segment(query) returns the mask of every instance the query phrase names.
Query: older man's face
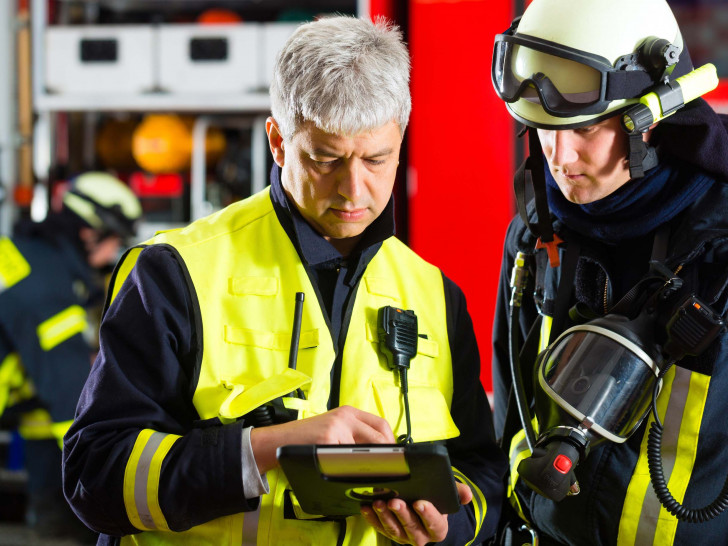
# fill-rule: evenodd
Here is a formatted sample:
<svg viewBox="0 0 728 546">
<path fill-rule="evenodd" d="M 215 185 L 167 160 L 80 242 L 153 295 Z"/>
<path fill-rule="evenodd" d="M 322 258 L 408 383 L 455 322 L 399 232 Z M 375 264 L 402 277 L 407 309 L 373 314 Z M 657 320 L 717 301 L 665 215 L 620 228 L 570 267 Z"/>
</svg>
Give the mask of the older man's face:
<svg viewBox="0 0 728 546">
<path fill-rule="evenodd" d="M 393 121 L 372 131 L 352 136 L 346 136 L 327 133 L 306 121 L 289 141 L 281 137 L 274 120 L 269 118 L 267 127 L 271 148 L 276 162 L 282 169 L 283 188 L 307 222 L 344 255 L 351 251 L 364 231 L 381 213 L 389 201 L 394 184 L 401 143 L 400 127 Z"/>
<path fill-rule="evenodd" d="M 614 116 L 602 122 L 578 129 L 550 130 L 539 129 L 538 133 L 542 148 L 552 174 L 564 196 L 573 203 L 582 204 L 590 203 L 610 195 L 630 179 L 628 159 L 628 138 L 620 125 L 620 116 Z"/>
</svg>

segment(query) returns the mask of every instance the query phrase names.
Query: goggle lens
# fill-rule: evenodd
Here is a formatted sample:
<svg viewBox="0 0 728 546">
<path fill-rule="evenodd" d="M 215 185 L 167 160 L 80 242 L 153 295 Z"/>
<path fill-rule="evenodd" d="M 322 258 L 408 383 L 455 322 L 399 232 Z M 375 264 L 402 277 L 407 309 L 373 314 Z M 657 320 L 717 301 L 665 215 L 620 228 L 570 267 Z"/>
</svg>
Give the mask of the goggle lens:
<svg viewBox="0 0 728 546">
<path fill-rule="evenodd" d="M 495 87 L 500 98 L 507 102 L 513 102 L 522 99 L 535 103 L 540 103 L 549 114 L 562 117 L 567 117 L 601 112 L 607 108 L 609 102 L 602 100 L 603 73 L 596 68 L 567 58 L 537 50 L 511 41 L 499 40 L 495 45 L 492 74 Z"/>
</svg>

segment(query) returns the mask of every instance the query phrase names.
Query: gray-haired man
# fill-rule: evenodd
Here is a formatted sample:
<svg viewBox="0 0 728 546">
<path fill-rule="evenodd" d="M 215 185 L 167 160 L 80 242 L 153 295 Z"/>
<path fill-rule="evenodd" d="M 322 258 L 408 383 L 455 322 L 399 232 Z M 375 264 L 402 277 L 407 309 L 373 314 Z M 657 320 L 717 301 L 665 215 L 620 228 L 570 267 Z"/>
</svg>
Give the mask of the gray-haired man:
<svg viewBox="0 0 728 546">
<path fill-rule="evenodd" d="M 101 331 L 102 351 L 80 402 L 77 419 L 65 441 L 66 496 L 86 524 L 110 536 L 135 534 L 136 541 L 283 544 L 379 544 L 388 539 L 410 544 L 479 542 L 494 532 L 500 509 L 504 464 L 494 443 L 489 405 L 480 384 L 477 346 L 462 292 L 435 267 L 425 262 L 394 237 L 392 188 L 410 108 L 408 52 L 396 27 L 338 16 L 300 26 L 280 53 L 271 89 L 272 115 L 266 124 L 274 162 L 270 188 L 179 231 L 158 236 L 128 255 L 119 267 Z M 362 507 L 362 515 L 337 520 L 303 513 L 275 458 L 277 447 L 288 444 L 390 443 L 410 434 L 418 441 L 445 441 L 459 481 L 460 511 L 447 517 L 425 500 L 408 505 L 397 498 Z M 377 310 L 385 305 L 414 310 L 419 318 L 420 349 L 409 370 L 410 427 L 406 427 L 400 386 L 377 342 Z M 296 409 L 294 420 L 265 426 L 255 409 L 282 395 L 285 406 Z M 305 293 L 296 371 L 287 368 L 295 295 Z"/>
</svg>

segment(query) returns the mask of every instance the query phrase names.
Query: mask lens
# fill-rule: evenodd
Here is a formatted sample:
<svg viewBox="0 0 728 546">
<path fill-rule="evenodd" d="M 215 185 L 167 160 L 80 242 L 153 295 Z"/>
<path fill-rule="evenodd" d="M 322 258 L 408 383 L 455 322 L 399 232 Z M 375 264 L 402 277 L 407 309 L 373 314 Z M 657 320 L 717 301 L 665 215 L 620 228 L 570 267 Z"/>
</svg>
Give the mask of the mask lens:
<svg viewBox="0 0 728 546">
<path fill-rule="evenodd" d="M 594 423 L 592 427 L 594 431 L 614 441 L 622 441 L 633 433 L 649 410 L 653 388 L 656 380 L 651 364 L 616 339 L 593 331 L 581 331 L 577 330 L 559 340 L 541 366 L 541 383 L 549 396 L 560 406 L 579 421 L 586 419 Z"/>
</svg>

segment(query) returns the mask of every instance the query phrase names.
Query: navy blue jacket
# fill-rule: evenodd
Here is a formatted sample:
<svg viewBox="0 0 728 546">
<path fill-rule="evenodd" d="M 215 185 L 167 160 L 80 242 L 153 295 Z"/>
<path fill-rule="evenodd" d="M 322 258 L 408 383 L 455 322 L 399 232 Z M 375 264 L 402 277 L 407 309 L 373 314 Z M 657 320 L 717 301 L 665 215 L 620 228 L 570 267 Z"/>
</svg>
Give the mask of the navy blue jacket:
<svg viewBox="0 0 728 546">
<path fill-rule="evenodd" d="M 714 178 L 715 182 L 704 194 L 668 223 L 669 236 L 666 266 L 680 276 L 699 298 L 724 317 L 728 316 L 728 133 L 722 120 L 700 99 L 669 123 L 663 122 L 655 137 L 660 157 L 690 162 L 691 168 Z M 646 421 L 625 444 L 605 442 L 594 448 L 575 471 L 582 493 L 556 503 L 535 493 L 519 482 L 518 489 L 526 515 L 549 543 L 592 546 L 616 544 L 624 500 L 646 430 Z M 722 334 L 701 356 L 684 358 L 677 365 L 710 377 L 694 462 L 683 504 L 690 508 L 704 507 L 715 499 L 728 475 L 728 461 L 724 449 L 728 442 L 728 430 L 724 425 L 728 404 L 728 334 Z M 567 308 L 579 301 L 598 313 L 614 305 L 630 286 L 647 271 L 652 249 L 652 233 L 639 240 L 612 246 L 590 239 L 555 221 L 555 229 L 568 242 L 579 241 L 581 252 L 574 282 L 574 292 Z M 506 235 L 493 337 L 494 415 L 497 435 L 505 434 L 504 446 L 507 450 L 514 431 L 512 419 L 506 427 L 506 403 L 511 384 L 508 355 L 509 282 L 516 251 L 533 252 L 534 241 L 520 217 L 515 217 Z M 724 544 L 728 535 L 728 511 L 703 524 L 678 522 L 673 544 Z M 550 270 L 542 259 L 544 279 L 535 291 L 537 299 L 544 301 L 554 298 L 561 268 Z M 518 334 L 523 341 L 539 316 L 533 297 L 525 297 L 521 310 Z M 665 439 L 662 452 L 668 453 L 670 441 Z M 567 319 L 564 329 L 574 323 Z"/>
</svg>

